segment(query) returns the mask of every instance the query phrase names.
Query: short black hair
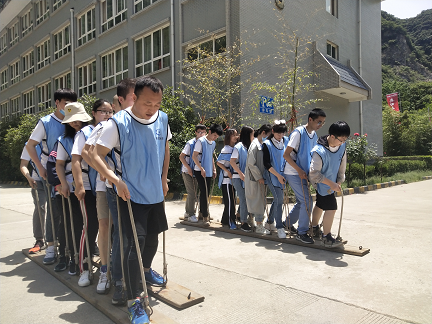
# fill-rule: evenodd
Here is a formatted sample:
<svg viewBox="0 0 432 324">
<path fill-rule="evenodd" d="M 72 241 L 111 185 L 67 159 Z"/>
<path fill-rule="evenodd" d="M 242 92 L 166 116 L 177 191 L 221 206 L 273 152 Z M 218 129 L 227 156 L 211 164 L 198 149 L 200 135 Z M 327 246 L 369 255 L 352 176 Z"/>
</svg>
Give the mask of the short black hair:
<svg viewBox="0 0 432 324">
<path fill-rule="evenodd" d="M 249 147 L 251 143 L 250 134 L 254 132 L 253 128 L 252 128 L 248 126 L 244 126 L 241 128 L 239 141 L 241 142 L 246 149 L 249 149 Z"/>
<path fill-rule="evenodd" d="M 264 131 L 266 133 L 270 132 L 272 130 L 272 126 L 269 124 L 263 124 L 260 128 L 255 131 L 254 136 L 255 137 L 256 137 Z"/>
<path fill-rule="evenodd" d="M 346 122 L 342 121 L 338 121 L 330 125 L 329 130 L 329 135 L 332 135 L 336 137 L 349 137 L 350 135 L 350 128 L 348 124 Z"/>
<path fill-rule="evenodd" d="M 319 108 L 316 108 L 312 110 L 309 114 L 308 118 L 312 118 L 312 120 L 314 120 L 321 116 L 322 117 L 326 117 L 326 115 L 324 111 L 325 110 L 323 110 Z"/>
<path fill-rule="evenodd" d="M 72 89 L 68 88 L 59 88 L 61 89 L 57 89 L 54 94 L 54 101 L 65 99 L 72 102 L 76 102 L 77 100 L 77 95 Z"/>
<path fill-rule="evenodd" d="M 195 127 L 195 131 L 202 130 L 206 130 L 206 126 L 201 124 L 197 124 Z"/>
<path fill-rule="evenodd" d="M 210 132 L 213 133 L 217 133 L 220 137 L 223 133 L 223 130 L 221 125 L 216 124 L 212 124 L 209 129 Z"/>
<path fill-rule="evenodd" d="M 278 124 L 274 124 L 272 127 L 273 134 L 272 132 L 268 137 L 269 140 L 273 138 L 274 136 L 273 132 L 274 133 L 286 133 L 288 129 L 286 124 L 285 123 L 282 123 Z"/>
<path fill-rule="evenodd" d="M 117 92 L 116 90 L 117 97 L 121 97 L 125 99 L 126 99 L 126 97 L 130 91 L 130 90 L 135 88 L 136 79 L 126 78 L 122 80 L 117 84 Z"/>
<path fill-rule="evenodd" d="M 135 86 L 134 92 L 137 97 L 141 94 L 142 90 L 146 87 L 150 88 L 154 93 L 159 93 L 159 92 L 163 93 L 163 87 L 164 89 L 162 82 L 158 79 L 154 77 L 150 76 L 146 76 L 138 78 L 137 79 Z"/>
</svg>

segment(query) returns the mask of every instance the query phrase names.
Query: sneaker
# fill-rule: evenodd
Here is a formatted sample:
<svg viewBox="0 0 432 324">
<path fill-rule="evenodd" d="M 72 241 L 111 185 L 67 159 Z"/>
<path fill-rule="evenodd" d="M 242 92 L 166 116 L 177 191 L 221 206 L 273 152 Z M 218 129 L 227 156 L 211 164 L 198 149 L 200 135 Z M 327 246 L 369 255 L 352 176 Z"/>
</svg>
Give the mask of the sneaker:
<svg viewBox="0 0 432 324">
<path fill-rule="evenodd" d="M 110 282 L 107 277 L 107 273 L 105 272 L 100 272 L 99 279 L 97 286 L 97 293 L 100 294 L 104 294 L 108 291 L 109 291 L 110 286 Z"/>
<path fill-rule="evenodd" d="M 145 324 L 150 323 L 149 319 L 141 303 L 140 299 L 136 299 L 131 306 L 132 307 L 128 307 L 128 311 L 130 322 L 132 324 Z"/>
<path fill-rule="evenodd" d="M 36 240 L 36 241 L 33 248 L 29 249 L 29 254 L 34 254 L 41 251 L 42 250 L 44 246 L 44 242 L 41 240 Z"/>
<path fill-rule="evenodd" d="M 98 247 L 96 243 L 94 245 L 94 251 L 93 255 L 96 256 L 100 256 L 100 252 Z"/>
<path fill-rule="evenodd" d="M 298 232 L 296 228 L 292 225 L 290 229 L 291 234 L 298 234 Z"/>
<path fill-rule="evenodd" d="M 271 223 L 266 222 L 265 224 L 265 228 L 270 231 L 277 231 L 277 229 L 274 223 L 275 222 Z"/>
<path fill-rule="evenodd" d="M 150 268 L 148 272 L 145 272 L 145 279 L 147 283 L 153 286 L 162 286 L 166 283 L 165 282 L 162 276 L 155 271 Z"/>
<path fill-rule="evenodd" d="M 112 299 L 112 304 L 115 305 L 119 305 L 117 306 L 123 305 L 125 304 L 127 300 L 126 295 L 123 289 L 123 287 L 121 284 L 115 286 L 115 290 Z"/>
<path fill-rule="evenodd" d="M 72 259 L 69 264 L 69 269 L 68 274 L 72 276 L 76 275 L 77 271 L 76 270 L 76 265 L 73 259 Z"/>
<path fill-rule="evenodd" d="M 298 234 L 296 235 L 296 239 L 304 243 L 309 244 L 313 244 L 314 242 L 313 238 L 312 238 L 306 233 L 304 234 Z"/>
<path fill-rule="evenodd" d="M 251 232 L 252 230 L 252 229 L 248 223 L 246 222 L 242 224 L 240 228 L 242 231 L 247 232 Z"/>
<path fill-rule="evenodd" d="M 81 273 L 80 277 L 78 281 L 78 285 L 81 287 L 85 287 L 90 285 L 90 280 L 89 275 L 90 277 L 89 270 L 85 270 Z"/>
<path fill-rule="evenodd" d="M 69 262 L 68 258 L 66 256 L 62 256 L 62 254 L 59 259 L 59 263 L 55 266 L 54 271 L 59 272 L 66 270 Z"/>
<path fill-rule="evenodd" d="M 249 215 L 247 221 L 247 222 L 251 228 L 255 228 L 256 226 L 254 218 L 252 215 Z"/>
<path fill-rule="evenodd" d="M 328 234 L 324 236 L 323 234 L 322 239 L 322 245 L 326 246 L 324 247 L 333 248 L 338 247 L 342 245 L 343 245 L 343 243 L 335 240 L 331 234 L 332 233 L 328 233 Z"/>
<path fill-rule="evenodd" d="M 203 225 L 206 226 L 210 226 L 210 224 L 209 217 L 205 217 L 207 218 L 203 218 Z"/>
<path fill-rule="evenodd" d="M 44 259 L 43 258 L 43 263 L 46 265 L 50 265 L 55 263 L 57 259 L 57 257 L 55 254 L 55 250 L 53 245 L 49 246 L 48 247 L 46 250 L 46 253 Z"/>
<path fill-rule="evenodd" d="M 316 239 L 321 240 L 323 232 L 322 234 L 322 232 L 319 225 L 315 226 L 313 226 L 313 238 Z"/>
<path fill-rule="evenodd" d="M 188 221 L 193 223 L 197 223 L 198 221 L 197 217 L 194 215 L 193 215 L 189 217 L 188 220 Z"/>
<path fill-rule="evenodd" d="M 255 230 L 255 233 L 260 234 L 266 235 L 270 235 L 271 233 L 270 231 L 265 228 L 263 224 L 258 224 Z"/>
<path fill-rule="evenodd" d="M 233 221 L 230 225 L 230 229 L 233 230 L 237 230 L 237 226 Z"/>
<path fill-rule="evenodd" d="M 277 233 L 278 237 L 282 239 L 286 238 L 286 234 L 284 229 L 283 228 L 279 228 L 278 230 L 277 228 Z"/>
</svg>

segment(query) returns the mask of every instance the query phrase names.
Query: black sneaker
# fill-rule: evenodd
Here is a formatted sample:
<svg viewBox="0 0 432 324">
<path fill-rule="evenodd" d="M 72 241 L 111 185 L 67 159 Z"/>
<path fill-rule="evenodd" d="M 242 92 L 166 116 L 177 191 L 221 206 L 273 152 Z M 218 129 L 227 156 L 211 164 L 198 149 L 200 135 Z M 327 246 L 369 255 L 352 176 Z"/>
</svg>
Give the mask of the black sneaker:
<svg viewBox="0 0 432 324">
<path fill-rule="evenodd" d="M 100 252 L 97 244 L 95 242 L 94 249 L 94 254 L 92 255 L 96 256 L 100 256 Z"/>
<path fill-rule="evenodd" d="M 67 257 L 63 256 L 60 256 L 59 261 L 59 263 L 55 266 L 54 271 L 59 272 L 66 270 L 69 261 Z"/>
<path fill-rule="evenodd" d="M 322 245 L 326 246 L 324 247 L 333 248 L 338 247 L 342 245 L 343 245 L 343 243 L 336 240 L 331 234 L 332 233 L 328 233 L 328 234 L 324 236 L 323 234 L 322 239 Z"/>
<path fill-rule="evenodd" d="M 119 305 L 117 306 L 123 305 L 125 304 L 127 300 L 125 292 L 123 290 L 123 286 L 121 285 L 117 285 L 116 284 L 115 289 L 112 299 L 112 304 L 115 305 Z"/>
<path fill-rule="evenodd" d="M 298 232 L 296 228 L 292 225 L 290 229 L 290 232 L 293 234 L 298 234 Z"/>
<path fill-rule="evenodd" d="M 314 242 L 313 238 L 312 238 L 306 233 L 304 234 L 298 234 L 296 235 L 296 239 L 304 243 L 309 244 L 313 244 Z"/>
<path fill-rule="evenodd" d="M 246 222 L 245 222 L 241 225 L 240 229 L 243 231 L 247 232 L 251 232 L 252 230 L 252 229 L 248 223 Z"/>
<path fill-rule="evenodd" d="M 73 259 L 72 259 L 69 264 L 69 270 L 68 274 L 73 276 L 77 274 L 76 267 L 76 265 Z"/>
<path fill-rule="evenodd" d="M 321 240 L 323 232 L 322 234 L 322 232 L 319 225 L 315 226 L 313 226 L 313 238 L 316 239 Z"/>
</svg>

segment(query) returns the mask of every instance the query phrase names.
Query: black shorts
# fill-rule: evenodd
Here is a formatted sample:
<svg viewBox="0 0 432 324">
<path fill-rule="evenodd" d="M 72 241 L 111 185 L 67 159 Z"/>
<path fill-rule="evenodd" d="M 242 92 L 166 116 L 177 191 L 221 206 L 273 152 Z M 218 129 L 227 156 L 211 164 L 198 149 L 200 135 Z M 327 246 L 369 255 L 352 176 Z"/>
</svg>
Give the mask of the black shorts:
<svg viewBox="0 0 432 324">
<path fill-rule="evenodd" d="M 337 210 L 337 202 L 334 193 L 330 194 L 331 195 L 321 196 L 317 191 L 316 196 L 316 206 L 323 210 Z"/>
<path fill-rule="evenodd" d="M 131 205 L 136 228 L 138 235 L 157 234 L 167 230 L 168 226 L 163 201 L 155 204 L 139 204 L 131 201 Z M 128 237 L 132 237 L 133 235 L 127 203 L 123 199 L 119 198 L 120 215 L 122 220 L 123 229 Z"/>
</svg>

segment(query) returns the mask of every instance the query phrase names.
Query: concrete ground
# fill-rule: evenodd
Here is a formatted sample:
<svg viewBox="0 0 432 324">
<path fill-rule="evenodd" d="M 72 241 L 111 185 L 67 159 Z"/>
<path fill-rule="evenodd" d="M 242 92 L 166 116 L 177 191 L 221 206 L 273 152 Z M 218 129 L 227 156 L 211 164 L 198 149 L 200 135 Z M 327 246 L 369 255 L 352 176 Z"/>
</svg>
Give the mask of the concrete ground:
<svg viewBox="0 0 432 324">
<path fill-rule="evenodd" d="M 432 323 L 432 179 L 345 197 L 342 236 L 352 245 L 370 248 L 371 252 L 363 257 L 359 257 L 207 230 L 181 225 L 178 218 L 184 211 L 184 202 L 167 202 L 166 209 L 170 228 L 166 235 L 168 278 L 205 296 L 204 302 L 184 310 L 177 310 L 156 300 L 155 309 L 180 323 Z M 31 218 L 33 206 L 29 189 L 0 185 L 0 323 L 112 323 L 108 318 L 52 277 L 41 268 L 24 257 L 20 250 L 33 245 Z M 162 243 L 152 267 L 162 274 Z M 222 214 L 223 205 L 211 205 L 211 215 L 216 219 Z M 338 218 L 332 230 L 337 233 Z"/>
</svg>

